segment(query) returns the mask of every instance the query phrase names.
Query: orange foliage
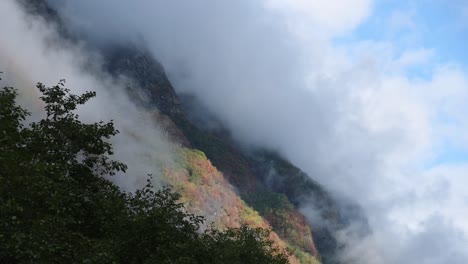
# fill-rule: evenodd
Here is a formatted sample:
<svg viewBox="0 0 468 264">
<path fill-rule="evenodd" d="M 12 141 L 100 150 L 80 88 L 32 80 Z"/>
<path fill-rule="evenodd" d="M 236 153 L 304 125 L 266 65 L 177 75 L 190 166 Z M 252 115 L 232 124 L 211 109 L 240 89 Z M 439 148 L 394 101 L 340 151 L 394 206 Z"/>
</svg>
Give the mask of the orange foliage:
<svg viewBox="0 0 468 264">
<path fill-rule="evenodd" d="M 181 202 L 187 205 L 186 210 L 194 214 L 203 215 L 207 221 L 205 228 L 212 223 L 216 228 L 239 227 L 243 224 L 247 224 L 252 227 L 272 228 L 267 221 L 261 217 L 258 213 L 244 203 L 234 190 L 233 186 L 224 178 L 223 174 L 215 168 L 202 152 L 184 148 L 181 152 L 181 167 L 173 169 L 164 169 L 164 176 L 168 183 L 174 186 L 178 192 L 182 195 Z M 279 248 L 286 249 L 286 243 L 282 241 L 275 232 L 271 232 L 270 237 Z M 290 256 L 290 263 L 300 263 L 295 256 Z"/>
</svg>

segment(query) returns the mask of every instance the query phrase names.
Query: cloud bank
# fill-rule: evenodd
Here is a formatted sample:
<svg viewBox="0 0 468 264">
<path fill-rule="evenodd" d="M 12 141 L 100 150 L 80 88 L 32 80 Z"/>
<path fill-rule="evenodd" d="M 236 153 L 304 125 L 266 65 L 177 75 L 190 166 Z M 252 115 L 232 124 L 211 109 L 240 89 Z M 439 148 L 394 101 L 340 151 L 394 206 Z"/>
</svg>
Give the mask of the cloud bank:
<svg viewBox="0 0 468 264">
<path fill-rule="evenodd" d="M 434 62 L 437 51 L 423 45 L 402 47 L 390 40 L 380 41 L 365 39 L 337 42 L 337 38 L 351 34 L 373 11 L 372 1 L 304 1 L 300 0 L 228 1 L 181 1 L 143 0 L 137 1 L 111 0 L 51 1 L 69 21 L 76 32 L 101 45 L 111 41 L 126 41 L 143 42 L 164 66 L 178 92 L 193 94 L 232 131 L 234 138 L 246 146 L 268 147 L 277 150 L 325 186 L 358 202 L 367 213 L 373 233 L 367 237 L 357 239 L 344 232 L 337 237 L 348 244 L 341 257 L 348 263 L 466 263 L 468 259 L 468 226 L 466 222 L 468 199 L 462 188 L 468 184 L 465 176 L 467 161 L 452 162 L 454 152 L 466 153 L 468 146 L 468 125 L 466 103 L 468 96 L 468 76 L 463 67 L 452 62 Z M 399 30 L 406 25 L 414 26 L 412 20 L 394 16 L 391 30 Z M 424 69 L 424 76 L 410 74 L 416 69 Z M 65 61 L 63 66 L 66 70 L 71 61 Z M 15 54 L 15 48 L 5 54 Z"/>
</svg>

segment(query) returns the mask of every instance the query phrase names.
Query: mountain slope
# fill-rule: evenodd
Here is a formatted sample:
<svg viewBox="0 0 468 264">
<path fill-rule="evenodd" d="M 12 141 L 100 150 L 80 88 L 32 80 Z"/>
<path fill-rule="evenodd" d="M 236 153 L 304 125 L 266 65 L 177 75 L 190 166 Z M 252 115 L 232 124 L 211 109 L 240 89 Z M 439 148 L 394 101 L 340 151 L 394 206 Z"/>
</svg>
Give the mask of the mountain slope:
<svg viewBox="0 0 468 264">
<path fill-rule="evenodd" d="M 219 227 L 238 226 L 243 223 L 261 227 L 272 227 L 275 232 L 272 235 L 278 246 L 291 248 L 295 253 L 290 262 L 314 263 L 323 258 L 323 263 L 332 263 L 339 246 L 332 233 L 346 225 L 340 207 L 332 197 L 318 184 L 292 164 L 276 153 L 265 150 L 245 150 L 230 139 L 229 132 L 224 130 L 212 131 L 191 118 L 184 107 L 188 102 L 175 92 L 162 67 L 145 49 L 134 45 L 117 43 L 113 45 L 96 47 L 89 43 L 89 48 L 103 55 L 105 71 L 116 77 L 125 82 L 129 96 L 138 104 L 143 106 L 150 115 L 163 127 L 173 140 L 182 146 L 179 156 L 179 165 L 175 168 L 169 168 L 164 171 L 164 180 L 173 185 L 183 194 L 182 198 L 191 212 L 203 215 Z M 64 38 L 69 39 L 76 37 L 69 33 L 59 14 L 48 7 L 45 1 L 22 1 L 29 11 L 47 18 L 50 23 L 55 23 Z M 323 227 L 317 223 L 310 223 L 298 209 L 305 205 L 312 205 L 322 217 L 331 223 Z"/>
<path fill-rule="evenodd" d="M 338 228 L 341 221 L 340 210 L 330 195 L 307 175 L 275 153 L 263 150 L 251 152 L 247 152 L 235 146 L 227 135 L 220 135 L 219 131 L 214 132 L 195 125 L 185 112 L 183 102 L 174 91 L 161 66 L 149 55 L 134 47 L 118 46 L 114 52 L 108 53 L 109 71 L 115 75 L 124 75 L 133 79 L 135 84 L 141 87 L 149 100 L 144 103 L 151 107 L 158 106 L 161 115 L 169 118 L 172 122 L 165 128 L 178 134 L 174 137 L 183 145 L 203 151 L 206 156 L 223 174 L 229 182 L 235 186 L 241 198 L 258 211 L 266 218 L 278 235 L 300 251 L 320 258 L 319 250 L 325 252 L 324 259 L 331 260 L 338 246 L 332 234 L 335 230 L 329 230 L 330 226 L 316 229 L 321 243 L 316 246 L 312 232 L 311 225 L 298 210 L 305 203 L 311 203 L 328 219 Z M 272 178 L 272 167 L 276 173 Z M 285 203 L 271 203 L 278 200 Z M 268 207 L 268 203 L 276 205 Z"/>
<path fill-rule="evenodd" d="M 169 182 L 178 187 L 187 203 L 194 213 L 202 214 L 219 226 L 236 226 L 243 222 L 255 226 L 266 227 L 273 223 L 279 223 L 272 226 L 274 231 L 279 230 L 280 221 L 277 215 L 271 214 L 266 219 L 269 223 L 262 219 L 255 210 L 245 204 L 244 200 L 248 201 L 251 194 L 257 193 L 261 185 L 246 157 L 238 150 L 228 142 L 200 129 L 189 120 L 181 107 L 179 100 L 162 69 L 156 61 L 142 51 L 135 48 L 118 46 L 113 51 L 108 53 L 107 65 L 109 72 L 116 76 L 123 75 L 131 78 L 128 85 L 142 88 L 143 96 L 136 95 L 134 90 L 130 88 L 129 92 L 133 98 L 140 101 L 153 111 L 159 110 L 158 119 L 170 119 L 166 124 L 166 130 L 171 132 L 177 142 L 189 148 L 182 152 L 187 172 L 170 172 L 166 173 Z M 291 222 L 280 234 L 280 238 L 288 242 L 293 249 L 308 263 L 320 257 L 313 241 L 312 234 L 304 217 L 292 206 L 281 212 L 284 220 Z M 230 183 L 234 185 L 236 192 L 230 189 Z M 291 231 L 297 234 L 290 237 Z M 211 162 L 217 167 L 212 167 Z M 216 168 L 221 169 L 221 173 Z"/>
</svg>

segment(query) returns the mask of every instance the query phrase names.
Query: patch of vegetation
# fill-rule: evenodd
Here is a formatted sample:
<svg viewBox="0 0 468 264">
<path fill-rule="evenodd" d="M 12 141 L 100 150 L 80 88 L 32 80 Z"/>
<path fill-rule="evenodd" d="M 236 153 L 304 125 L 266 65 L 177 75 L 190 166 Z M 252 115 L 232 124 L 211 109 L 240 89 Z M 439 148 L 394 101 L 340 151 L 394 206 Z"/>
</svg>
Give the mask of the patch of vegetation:
<svg viewBox="0 0 468 264">
<path fill-rule="evenodd" d="M 192 124 L 183 116 L 177 115 L 171 117 L 187 138 L 194 147 L 203 151 L 211 162 L 228 177 L 231 183 L 242 191 L 252 191 L 256 181 L 255 177 L 250 168 L 246 159 L 226 141 L 218 137 L 200 129 Z"/>
<path fill-rule="evenodd" d="M 317 254 L 312 237 L 312 233 L 304 217 L 297 212 L 292 204 L 284 194 L 274 192 L 267 190 L 259 190 L 246 198 L 249 204 L 253 206 L 271 225 L 277 234 L 286 241 L 296 250 L 292 250 L 298 258 L 306 259 L 307 258 L 313 259 L 314 258 L 311 254 Z M 303 263 L 310 263 L 308 262 L 300 262 Z"/>
<path fill-rule="evenodd" d="M 255 169 L 258 174 L 263 176 L 262 181 L 273 191 L 285 194 L 292 203 L 297 204 L 304 198 L 313 197 L 314 200 L 321 203 L 326 207 L 332 207 L 333 202 L 323 187 L 312 179 L 308 175 L 292 164 L 273 152 L 262 150 L 252 154 L 249 161 L 257 167 Z"/>
<path fill-rule="evenodd" d="M 289 249 L 297 258 L 301 263 L 314 264 L 320 264 L 321 262 L 316 258 L 308 253 L 305 252 L 301 249 L 295 246 L 293 246 L 289 245 Z"/>
<path fill-rule="evenodd" d="M 274 211 L 286 211 L 294 209 L 294 205 L 290 203 L 286 195 L 279 193 L 274 192 L 267 190 L 258 190 L 254 193 L 253 193 L 246 198 L 247 203 L 253 207 L 262 214 L 270 213 Z"/>
<path fill-rule="evenodd" d="M 199 183 L 201 179 L 201 178 L 206 172 L 203 166 L 201 166 L 200 161 L 206 161 L 207 159 L 206 155 L 202 151 L 194 149 L 190 149 L 184 148 L 182 151 L 181 155 L 184 162 L 183 167 L 187 169 L 189 176 L 189 181 L 195 183 Z"/>
<path fill-rule="evenodd" d="M 262 218 L 257 211 L 256 211 L 249 206 L 245 204 L 243 204 L 243 209 L 241 212 L 241 213 L 240 217 L 243 222 L 248 225 L 258 226 L 262 226 L 263 224 L 263 220 Z"/>
</svg>

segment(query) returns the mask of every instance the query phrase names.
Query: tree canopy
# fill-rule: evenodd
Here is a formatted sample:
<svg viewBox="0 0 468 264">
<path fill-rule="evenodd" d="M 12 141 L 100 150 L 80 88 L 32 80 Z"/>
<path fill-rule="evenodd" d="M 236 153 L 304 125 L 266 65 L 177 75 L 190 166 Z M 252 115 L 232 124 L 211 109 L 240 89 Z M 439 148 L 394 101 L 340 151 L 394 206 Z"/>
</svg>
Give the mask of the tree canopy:
<svg viewBox="0 0 468 264">
<path fill-rule="evenodd" d="M 245 226 L 223 230 L 210 229 L 201 233 L 199 227 L 204 221 L 203 217 L 188 214 L 179 200 L 180 196 L 168 186 L 156 191 L 149 176 L 147 185 L 134 193 L 125 193 L 103 176 L 126 171 L 126 165 L 110 158 L 114 151 L 108 140 L 118 133 L 113 122 L 83 123 L 75 112 L 76 108 L 96 96 L 95 92 L 87 92 L 81 95 L 74 95 L 64 86 L 64 80 L 50 88 L 40 83 L 36 86 L 42 94 L 41 98 L 45 105 L 45 118 L 25 126 L 24 121 L 30 113 L 16 103 L 17 90 L 8 86 L 0 90 L 0 263 L 240 263 L 288 263 L 288 254 L 277 249 L 269 239 L 269 230 Z"/>
</svg>

